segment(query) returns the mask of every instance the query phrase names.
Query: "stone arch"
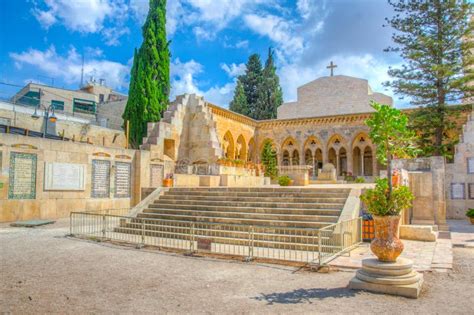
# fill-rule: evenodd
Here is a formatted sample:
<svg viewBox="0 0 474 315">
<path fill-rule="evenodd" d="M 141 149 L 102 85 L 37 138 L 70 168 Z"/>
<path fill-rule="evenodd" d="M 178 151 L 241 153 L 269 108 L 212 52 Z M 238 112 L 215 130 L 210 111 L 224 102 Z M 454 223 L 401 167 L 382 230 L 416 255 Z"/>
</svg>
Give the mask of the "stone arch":
<svg viewBox="0 0 474 315">
<path fill-rule="evenodd" d="M 371 147 L 370 146 L 366 146 L 364 150 L 363 156 L 363 160 L 364 172 L 363 171 L 364 176 L 373 176 L 374 174 L 374 160 L 373 151 Z"/>
<path fill-rule="evenodd" d="M 304 144 L 304 147 L 305 153 L 307 149 L 310 149 L 313 155 L 314 155 L 317 149 L 318 148 L 322 148 L 322 145 L 318 138 L 312 135 L 307 138 Z"/>
<path fill-rule="evenodd" d="M 252 137 L 249 141 L 247 149 L 247 161 L 251 161 L 255 162 L 256 160 L 256 155 L 255 157 L 256 151 L 256 144 L 254 138 Z"/>
<path fill-rule="evenodd" d="M 360 132 L 353 138 L 351 148 L 353 149 L 358 146 L 362 151 L 367 145 L 373 147 L 373 145 L 370 138 L 367 133 L 363 132 Z"/>
<path fill-rule="evenodd" d="M 297 151 L 297 153 L 296 153 L 299 159 L 299 153 L 298 149 L 299 147 L 298 143 L 293 137 L 289 136 L 282 142 L 281 146 L 282 158 L 282 162 L 283 160 L 283 153 L 285 150 L 288 151 L 290 158 L 291 156 L 290 162 L 291 160 L 291 165 L 299 165 L 299 161 L 295 164 L 294 164 L 293 155 L 294 157 L 294 152 Z"/>
<path fill-rule="evenodd" d="M 348 153 L 345 147 L 341 147 L 339 151 L 338 158 L 339 159 L 338 163 L 339 167 L 338 174 L 339 176 L 343 176 L 347 174 L 348 166 Z"/>
<path fill-rule="evenodd" d="M 246 161 L 247 159 L 247 145 L 244 137 L 242 136 L 244 135 L 239 135 L 238 139 L 237 137 L 235 152 L 235 158 L 241 160 Z"/>
<path fill-rule="evenodd" d="M 289 151 L 285 149 L 285 150 L 282 151 L 282 159 L 281 157 L 282 164 L 283 166 L 287 166 L 291 165 L 291 160 Z"/>
<path fill-rule="evenodd" d="M 299 151 L 296 148 L 294 151 L 293 149 L 291 161 L 291 165 L 299 165 L 300 159 Z"/>
<path fill-rule="evenodd" d="M 363 163 L 362 155 L 362 151 L 359 146 L 355 146 L 353 149 L 353 175 L 356 176 L 362 176 L 363 174 L 363 168 L 362 161 Z"/>
<path fill-rule="evenodd" d="M 348 147 L 346 139 L 341 135 L 336 133 L 331 136 L 327 142 L 327 146 L 328 162 L 334 165 L 336 169 L 336 174 L 341 175 L 343 171 L 340 164 L 341 160 L 340 154 L 341 152 L 345 154 L 344 160 L 346 164 L 346 172 L 348 168 Z"/>
<path fill-rule="evenodd" d="M 232 159 L 234 159 L 235 155 L 235 149 L 234 138 L 229 130 L 224 135 L 222 143 L 222 148 L 224 156 L 224 157 Z"/>
</svg>

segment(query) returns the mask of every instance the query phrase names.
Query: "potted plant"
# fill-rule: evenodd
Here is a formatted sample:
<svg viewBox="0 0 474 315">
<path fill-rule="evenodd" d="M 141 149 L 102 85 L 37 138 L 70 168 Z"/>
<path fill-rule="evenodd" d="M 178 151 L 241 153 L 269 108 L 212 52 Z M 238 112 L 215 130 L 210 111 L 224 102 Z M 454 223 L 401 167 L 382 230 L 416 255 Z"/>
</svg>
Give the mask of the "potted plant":
<svg viewBox="0 0 474 315">
<path fill-rule="evenodd" d="M 470 208 L 466 213 L 466 215 L 470 220 L 471 224 L 474 224 L 474 208 Z"/>
<path fill-rule="evenodd" d="M 361 199 L 365 204 L 369 213 L 373 215 L 375 226 L 375 237 L 371 243 L 371 249 L 380 261 L 389 262 L 394 262 L 404 249 L 403 244 L 398 237 L 399 233 L 400 213 L 412 206 L 413 195 L 407 186 L 393 186 L 392 177 L 393 174 L 391 164 L 394 157 L 403 158 L 415 157 L 419 150 L 415 146 L 415 133 L 408 128 L 408 118 L 398 110 L 387 105 L 383 105 L 373 102 L 372 106 L 375 110 L 371 117 L 365 122 L 371 129 L 369 135 L 376 147 L 376 156 L 379 162 L 387 167 L 387 178 L 376 180 L 375 188 L 366 190 L 361 196 Z"/>
<path fill-rule="evenodd" d="M 288 186 L 292 185 L 294 181 L 288 176 L 287 175 L 283 175 L 283 176 L 278 177 L 278 182 L 280 186 Z"/>
<path fill-rule="evenodd" d="M 172 187 L 173 185 L 173 174 L 169 173 L 170 174 L 167 174 L 165 178 L 163 180 L 163 187 Z"/>
</svg>

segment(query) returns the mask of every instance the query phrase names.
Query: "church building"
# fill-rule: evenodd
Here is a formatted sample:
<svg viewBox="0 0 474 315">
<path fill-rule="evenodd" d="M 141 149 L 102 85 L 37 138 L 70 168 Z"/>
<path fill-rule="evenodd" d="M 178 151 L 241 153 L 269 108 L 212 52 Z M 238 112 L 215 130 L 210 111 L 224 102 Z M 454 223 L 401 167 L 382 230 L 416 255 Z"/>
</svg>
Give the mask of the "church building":
<svg viewBox="0 0 474 315">
<path fill-rule="evenodd" d="M 308 166 L 309 179 L 316 179 L 320 169 L 327 163 L 333 164 L 339 177 L 348 174 L 370 178 L 378 173 L 379 167 L 374 155 L 375 149 L 368 135 L 369 128 L 365 125 L 365 121 L 373 111 L 370 105 L 371 101 L 392 105 L 393 101 L 391 97 L 372 90 L 367 80 L 348 76 L 338 75 L 319 78 L 298 88 L 297 101 L 286 103 L 279 107 L 277 119 L 258 121 L 204 101 L 200 96 L 186 95 L 179 97 L 171 104 L 160 123 L 149 124 L 148 137 L 144 139 L 144 148 L 158 146 L 163 149 L 151 150 L 160 154 L 159 158 L 169 162 L 189 165 L 200 164 L 212 164 L 222 158 L 234 159 L 259 163 L 261 150 L 266 141 L 271 141 L 277 156 L 279 166 Z"/>
</svg>

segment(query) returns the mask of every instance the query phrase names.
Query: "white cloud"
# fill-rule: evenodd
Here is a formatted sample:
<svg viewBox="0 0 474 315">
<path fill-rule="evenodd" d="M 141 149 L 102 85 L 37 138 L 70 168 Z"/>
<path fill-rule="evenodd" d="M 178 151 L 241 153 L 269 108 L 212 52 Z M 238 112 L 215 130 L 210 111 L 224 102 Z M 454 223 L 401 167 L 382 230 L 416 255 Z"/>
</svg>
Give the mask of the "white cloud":
<svg viewBox="0 0 474 315">
<path fill-rule="evenodd" d="M 203 66 L 199 63 L 193 60 L 182 62 L 178 59 L 175 59 L 171 64 L 170 70 L 171 74 L 171 87 L 172 87 L 170 99 L 174 99 L 178 95 L 189 93 L 194 93 L 198 95 L 204 96 L 205 100 L 220 106 L 226 106 L 232 99 L 235 86 L 235 81 L 227 83 L 221 86 L 215 85 L 206 90 L 199 89 L 197 78 L 204 70 Z"/>
<path fill-rule="evenodd" d="M 276 43 L 288 54 L 300 53 L 304 48 L 304 39 L 295 33 L 295 25 L 290 21 L 277 16 L 268 14 L 269 15 L 262 16 L 255 14 L 248 14 L 244 16 L 244 23 L 254 32 L 263 36 L 266 36 Z"/>
<path fill-rule="evenodd" d="M 243 63 L 236 65 L 238 64 L 233 63 L 229 65 L 228 65 L 224 63 L 220 65 L 223 70 L 227 73 L 229 77 L 233 78 L 237 77 L 245 72 L 246 68 L 246 65 Z"/>
<path fill-rule="evenodd" d="M 54 46 L 51 46 L 44 51 L 32 49 L 19 53 L 10 53 L 10 57 L 14 60 L 17 67 L 21 67 L 24 65 L 34 66 L 50 77 L 57 79 L 62 79 L 65 83 L 70 84 L 80 83 L 82 60 L 82 56 L 78 54 L 74 46 L 68 51 L 66 56 L 62 56 L 57 53 Z M 128 87 L 128 83 L 127 79 L 129 74 L 129 67 L 120 63 L 102 59 L 98 59 L 96 57 L 85 60 L 84 69 L 85 78 L 92 76 L 96 78 L 104 78 L 107 85 L 116 89 L 123 89 Z"/>
<path fill-rule="evenodd" d="M 298 0 L 297 3 L 297 9 L 301 16 L 306 19 L 310 16 L 311 10 L 311 4 L 312 6 L 311 0 Z"/>
<path fill-rule="evenodd" d="M 117 45 L 119 37 L 130 32 L 123 26 L 124 22 L 127 18 L 128 7 L 123 0 L 114 1 L 112 0 L 80 0 L 76 1 L 66 0 L 44 0 L 44 8 L 39 8 L 36 4 L 33 10 L 33 14 L 44 29 L 48 29 L 55 24 L 60 23 L 70 30 L 82 33 L 97 33 L 102 32 L 108 45 Z M 111 26 L 106 26 L 106 21 L 110 22 Z"/>
</svg>

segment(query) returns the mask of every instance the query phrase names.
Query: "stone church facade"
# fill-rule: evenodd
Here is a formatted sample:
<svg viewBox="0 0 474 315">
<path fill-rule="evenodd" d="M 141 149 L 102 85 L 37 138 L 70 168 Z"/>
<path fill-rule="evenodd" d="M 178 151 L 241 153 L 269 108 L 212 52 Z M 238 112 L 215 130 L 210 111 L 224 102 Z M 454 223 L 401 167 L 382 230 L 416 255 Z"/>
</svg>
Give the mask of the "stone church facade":
<svg viewBox="0 0 474 315">
<path fill-rule="evenodd" d="M 368 135 L 369 128 L 364 123 L 373 110 L 370 106 L 371 100 L 390 105 L 393 103 L 391 97 L 380 93 L 374 93 L 366 80 L 345 76 L 333 76 L 320 78 L 298 88 L 298 101 L 284 104 L 278 109 L 278 118 L 274 120 L 257 121 L 207 102 L 195 95 L 186 95 L 179 97 L 172 103 L 161 122 L 149 125 L 148 137 L 144 139 L 143 148 L 149 149 L 156 154 L 156 158 L 176 163 L 197 164 L 205 163 L 212 164 L 221 158 L 235 159 L 259 163 L 261 151 L 265 142 L 270 140 L 277 154 L 279 166 L 307 166 L 311 177 L 316 179 L 318 171 L 325 164 L 330 163 L 335 166 L 339 177 L 349 173 L 358 176 L 372 177 L 379 172 L 379 166 L 375 158 L 375 148 Z"/>
</svg>

